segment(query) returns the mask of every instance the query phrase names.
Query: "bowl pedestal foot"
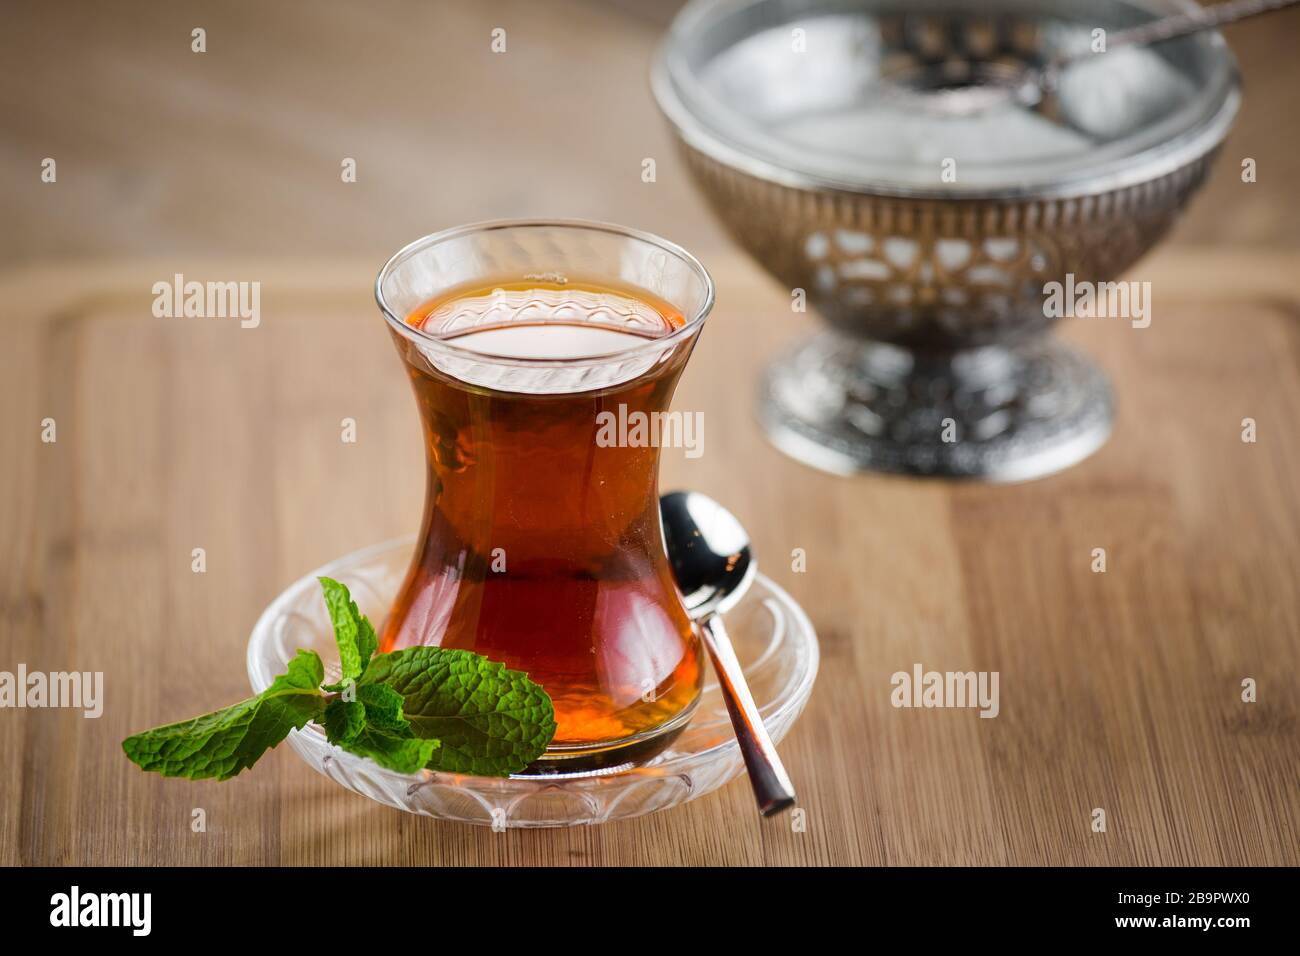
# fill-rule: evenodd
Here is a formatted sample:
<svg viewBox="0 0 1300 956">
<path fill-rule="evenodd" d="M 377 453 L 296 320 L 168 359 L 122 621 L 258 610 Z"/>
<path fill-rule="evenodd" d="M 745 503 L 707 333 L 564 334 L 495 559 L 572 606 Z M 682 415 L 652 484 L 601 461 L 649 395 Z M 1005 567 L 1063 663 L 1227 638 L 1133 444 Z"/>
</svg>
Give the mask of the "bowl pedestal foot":
<svg viewBox="0 0 1300 956">
<path fill-rule="evenodd" d="M 1076 351 L 1044 335 L 1015 346 L 993 346 L 939 354 L 914 352 L 899 347 L 823 332 L 770 365 L 761 382 L 759 416 L 771 440 L 785 453 L 813 467 L 840 474 L 879 471 L 938 477 L 1014 481 L 1046 476 L 1083 460 L 1102 445 L 1110 431 L 1114 409 L 1110 389 L 1103 372 Z"/>
</svg>

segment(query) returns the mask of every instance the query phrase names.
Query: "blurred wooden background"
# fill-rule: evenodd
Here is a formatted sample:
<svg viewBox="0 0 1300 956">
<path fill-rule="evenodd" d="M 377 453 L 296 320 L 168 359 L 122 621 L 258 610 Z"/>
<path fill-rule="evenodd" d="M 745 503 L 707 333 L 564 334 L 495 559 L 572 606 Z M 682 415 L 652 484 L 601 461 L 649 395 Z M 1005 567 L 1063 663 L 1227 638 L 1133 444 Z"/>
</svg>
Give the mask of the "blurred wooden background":
<svg viewBox="0 0 1300 956">
<path fill-rule="evenodd" d="M 762 362 L 816 320 L 789 315 L 787 294 L 736 252 L 695 195 L 650 99 L 645 74 L 672 2 L 225 3 L 53 4 L 15 0 L 0 32 L 0 331 L 0 668 L 105 670 L 108 702 L 99 721 L 64 711 L 0 711 L 0 863 L 567 863 L 1300 864 L 1300 756 L 1295 745 L 1300 684 L 1300 532 L 1295 475 L 1300 472 L 1300 223 L 1296 222 L 1300 12 L 1229 29 L 1248 86 L 1244 110 L 1214 176 L 1172 238 L 1139 267 L 1161 291 L 1161 317 L 1139 335 L 1117 324 L 1068 322 L 1064 333 L 1100 360 L 1115 380 L 1121 415 L 1112 441 L 1091 461 L 1058 477 L 1015 487 L 954 486 L 877 477 L 844 480 L 813 472 L 774 452 L 752 421 L 749 390 Z M 666 454 L 663 484 L 695 486 L 726 500 L 751 527 L 763 566 L 807 607 L 823 641 L 823 670 L 809 708 L 783 747 L 809 819 L 806 834 L 754 816 L 744 782 L 667 814 L 583 831 L 494 833 L 419 819 L 375 806 L 309 771 L 286 747 L 230 784 L 166 781 L 139 773 L 117 749 L 124 734 L 234 700 L 246 692 L 242 649 L 257 614 L 288 581 L 341 553 L 414 529 L 423 488 L 415 410 L 368 291 L 378 264 L 412 237 L 462 221 L 527 214 L 602 218 L 658 231 L 698 252 L 718 278 L 720 303 L 680 388 L 678 407 L 708 411 L 708 452 L 697 462 Z M 151 318 L 149 285 L 176 272 L 263 281 L 263 327 Z M 889 674 L 916 661 L 937 669 L 1000 669 L 1003 713 L 992 721 L 966 711 L 898 711 L 889 706 Z M 1236 169 L 1246 155 L 1258 160 L 1259 183 L 1242 184 Z M 338 442 L 341 417 L 358 419 L 360 443 Z M 1258 445 L 1238 440 L 1243 416 L 1261 421 Z M 807 575 L 781 562 L 794 546 L 808 550 Z M 1260 680 L 1258 704 L 1239 702 L 1241 678 Z M 1109 573 L 1088 571 L 1094 546 L 1109 548 Z M 56 445 L 38 442 L 43 417 L 60 422 Z M 489 53 L 489 31 L 507 29 L 508 54 Z M 208 573 L 190 573 L 190 549 L 208 549 Z M 38 180 L 45 156 L 58 159 L 58 184 Z M 207 29 L 208 53 L 190 53 L 192 27 Z M 342 158 L 357 159 L 359 182 L 339 182 Z M 1107 834 L 1088 830 L 1096 806 L 1109 811 Z M 190 832 L 192 808 L 208 811 L 208 833 Z M 658 182 L 640 182 L 645 156 L 658 159 Z"/>
<path fill-rule="evenodd" d="M 649 93 L 647 71 L 656 42 L 678 4 L 670 0 L 467 0 L 344 2 L 315 0 L 97 3 L 7 0 L 0 38 L 0 212 L 0 262 L 149 253 L 303 257 L 361 252 L 379 260 L 417 236 L 459 223 L 498 217 L 551 216 L 592 218 L 628 223 L 669 237 L 704 255 L 729 244 L 693 191 Z M 1300 56 L 1300 9 L 1226 28 L 1245 75 L 1246 99 L 1214 180 L 1191 208 L 1172 242 L 1294 247 L 1300 243 L 1300 217 L 1294 213 L 1300 173 Z M 1259 181 L 1245 189 L 1233 171 L 1247 155 L 1257 160 Z M 54 189 L 38 179 L 42 158 L 56 158 L 60 180 Z M 208 53 L 191 53 L 190 30 L 205 27 Z M 340 182 L 342 158 L 357 160 L 358 182 Z M 490 31 L 506 29 L 507 53 L 490 52 Z M 641 183 L 641 161 L 656 158 L 658 182 Z"/>
</svg>

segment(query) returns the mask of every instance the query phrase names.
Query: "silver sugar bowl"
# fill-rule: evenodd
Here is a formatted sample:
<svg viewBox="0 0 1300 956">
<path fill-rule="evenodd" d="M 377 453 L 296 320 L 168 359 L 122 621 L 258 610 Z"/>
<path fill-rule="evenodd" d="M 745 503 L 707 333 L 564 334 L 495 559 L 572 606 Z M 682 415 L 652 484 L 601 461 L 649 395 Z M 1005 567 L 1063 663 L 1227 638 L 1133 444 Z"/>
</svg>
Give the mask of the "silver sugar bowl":
<svg viewBox="0 0 1300 956">
<path fill-rule="evenodd" d="M 1092 362 L 1045 333 L 1056 320 L 1045 306 L 1047 284 L 1114 281 L 1164 234 L 1203 179 L 1237 112 L 1240 96 L 1235 63 L 1219 33 L 1204 33 L 1146 48 L 1115 49 L 1080 62 L 1039 110 L 999 101 L 974 113 L 949 111 L 951 92 L 978 85 L 994 71 L 1032 66 L 1121 28 L 1191 5 L 1183 0 L 982 0 L 694 0 L 679 13 L 655 61 L 652 86 L 704 195 L 736 240 L 799 299 L 801 294 L 830 327 L 769 366 L 761 386 L 759 416 L 775 445 L 810 465 L 840 473 L 870 470 L 993 480 L 1028 479 L 1061 470 L 1088 456 L 1106 440 L 1112 422 L 1112 398 L 1105 376 Z"/>
</svg>

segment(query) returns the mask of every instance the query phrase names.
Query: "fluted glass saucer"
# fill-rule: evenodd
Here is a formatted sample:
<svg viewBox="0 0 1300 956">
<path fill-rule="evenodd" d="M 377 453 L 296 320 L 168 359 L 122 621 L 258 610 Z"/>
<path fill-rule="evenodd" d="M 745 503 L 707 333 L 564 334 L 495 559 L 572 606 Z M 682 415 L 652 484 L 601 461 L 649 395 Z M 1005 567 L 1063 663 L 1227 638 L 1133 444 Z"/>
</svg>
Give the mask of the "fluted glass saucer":
<svg viewBox="0 0 1300 956">
<path fill-rule="evenodd" d="M 743 771 L 743 764 L 716 681 L 711 675 L 691 722 L 666 750 L 645 763 L 582 774 L 517 775 L 507 778 L 490 778 L 426 771 L 411 776 L 394 772 L 328 744 L 322 729 L 313 724 L 290 734 L 289 744 L 311 767 L 345 787 L 378 802 L 412 813 L 500 829 L 575 826 L 635 817 L 676 806 L 717 789 Z M 320 653 L 331 681 L 338 676 L 338 654 L 316 577 L 325 574 L 346 584 L 364 614 L 380 622 L 404 577 L 414 544 L 414 537 L 377 545 L 344 556 L 296 580 L 269 605 L 251 631 L 246 664 L 254 692 L 262 692 L 300 648 Z M 818 667 L 819 651 L 815 633 L 805 613 L 785 591 L 760 573 L 740 603 L 727 613 L 728 628 L 752 692 L 773 740 L 781 741 L 808 701 Z"/>
</svg>

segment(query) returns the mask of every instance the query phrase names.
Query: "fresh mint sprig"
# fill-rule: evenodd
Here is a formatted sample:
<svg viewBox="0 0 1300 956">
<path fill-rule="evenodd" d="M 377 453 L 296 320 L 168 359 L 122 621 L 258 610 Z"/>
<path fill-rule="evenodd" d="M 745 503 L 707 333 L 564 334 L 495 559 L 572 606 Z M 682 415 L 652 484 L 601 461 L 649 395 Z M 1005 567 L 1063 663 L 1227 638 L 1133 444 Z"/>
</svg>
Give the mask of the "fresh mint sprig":
<svg viewBox="0 0 1300 956">
<path fill-rule="evenodd" d="M 419 646 L 376 656 L 377 633 L 341 583 L 323 576 L 320 580 L 339 651 L 342 680 L 324 686 L 324 667 L 316 652 L 301 650 L 263 693 L 218 711 L 133 735 L 122 742 L 126 755 L 143 769 L 169 776 L 228 779 L 243 771 L 295 730 L 313 721 L 324 727 L 329 742 L 398 772 L 413 773 L 423 768 L 488 776 L 505 776 L 522 770 L 544 753 L 556 730 L 553 705 L 545 691 L 524 674 L 469 651 Z"/>
</svg>

